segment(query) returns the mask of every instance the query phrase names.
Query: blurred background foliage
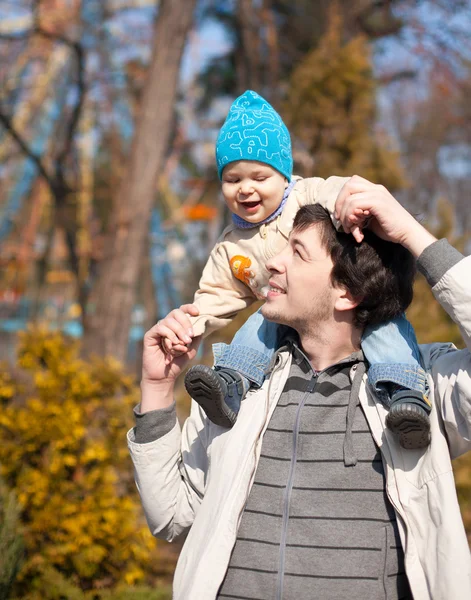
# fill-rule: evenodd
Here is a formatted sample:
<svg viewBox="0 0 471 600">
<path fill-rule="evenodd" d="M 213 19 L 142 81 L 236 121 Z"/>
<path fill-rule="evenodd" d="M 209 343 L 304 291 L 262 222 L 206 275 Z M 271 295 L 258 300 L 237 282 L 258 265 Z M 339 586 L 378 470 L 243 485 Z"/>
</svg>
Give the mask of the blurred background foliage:
<svg viewBox="0 0 471 600">
<path fill-rule="evenodd" d="M 180 303 L 191 300 L 208 253 L 228 218 L 220 194 L 214 162 L 214 139 L 233 97 L 249 88 L 259 91 L 279 110 L 291 130 L 296 173 L 306 176 L 359 174 L 386 185 L 421 220 L 468 255 L 470 248 L 471 116 L 469 100 L 471 84 L 470 0 L 51 0 L 0 0 L 0 360 L 0 465 L 0 598 L 157 599 L 169 597 L 168 585 L 179 548 L 155 542 L 147 532 L 133 483 L 131 465 L 125 449 L 125 430 L 132 425 L 132 407 L 138 400 L 140 342 L 145 329 Z M 418 277 L 414 302 L 408 313 L 420 341 L 450 341 L 462 346 L 458 329 L 436 303 L 424 280 Z M 456 460 L 456 480 L 464 518 L 471 537 L 471 459 Z M 200 359 L 210 363 L 210 341 L 229 340 L 251 309 L 205 343 Z M 179 387 L 178 406 L 182 419 L 188 410 L 188 399 Z"/>
<path fill-rule="evenodd" d="M 73 597 L 68 590 L 64 596 L 81 598 L 80 591 L 135 584 L 153 573 L 157 579 L 168 574 L 169 561 L 162 558 L 143 519 L 130 468 L 124 433 L 132 424 L 132 408 L 138 401 L 138 388 L 114 358 L 101 359 L 85 362 L 78 357 L 78 343 L 64 337 L 62 333 L 38 329 L 30 329 L 21 333 L 17 362 L 13 371 L 4 365 L 0 373 L 0 425 L 2 436 L 0 459 L 3 490 L 5 531 L 0 531 L 0 547 L 4 546 L 19 559 L 20 569 L 13 559 L 4 567 L 10 570 L 3 575 L 7 586 L 12 573 L 19 572 L 16 583 L 16 594 L 22 598 L 60 598 L 64 589 L 76 590 Z"/>
</svg>

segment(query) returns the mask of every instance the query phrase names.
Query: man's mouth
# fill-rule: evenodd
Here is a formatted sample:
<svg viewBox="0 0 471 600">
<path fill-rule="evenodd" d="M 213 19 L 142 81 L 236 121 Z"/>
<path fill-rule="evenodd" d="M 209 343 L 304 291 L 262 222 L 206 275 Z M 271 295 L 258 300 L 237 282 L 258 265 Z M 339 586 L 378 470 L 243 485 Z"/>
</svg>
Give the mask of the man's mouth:
<svg viewBox="0 0 471 600">
<path fill-rule="evenodd" d="M 276 282 L 269 281 L 268 288 L 268 294 L 286 294 L 286 291 L 280 286 L 275 283 Z"/>
</svg>

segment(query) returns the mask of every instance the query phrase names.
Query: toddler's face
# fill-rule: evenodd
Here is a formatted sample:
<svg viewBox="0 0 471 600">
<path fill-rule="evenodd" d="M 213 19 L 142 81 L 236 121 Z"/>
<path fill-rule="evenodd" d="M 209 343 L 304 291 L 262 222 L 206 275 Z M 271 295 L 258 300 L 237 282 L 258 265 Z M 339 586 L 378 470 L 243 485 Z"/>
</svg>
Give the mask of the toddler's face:
<svg viewBox="0 0 471 600">
<path fill-rule="evenodd" d="M 283 198 L 284 191 L 288 184 L 287 179 L 277 171 L 268 165 L 257 161 L 240 160 L 229 164 L 224 168 L 222 175 L 222 192 L 226 203 L 230 211 L 246 221 L 253 223 L 261 222 L 272 214 L 279 206 Z"/>
</svg>

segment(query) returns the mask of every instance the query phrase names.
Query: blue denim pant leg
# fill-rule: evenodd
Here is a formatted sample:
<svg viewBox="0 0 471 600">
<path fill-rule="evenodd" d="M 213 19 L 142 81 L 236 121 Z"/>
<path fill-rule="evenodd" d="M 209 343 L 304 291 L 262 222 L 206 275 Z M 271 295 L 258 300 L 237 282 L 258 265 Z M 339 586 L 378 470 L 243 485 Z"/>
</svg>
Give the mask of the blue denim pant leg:
<svg viewBox="0 0 471 600">
<path fill-rule="evenodd" d="M 420 353 L 414 330 L 408 320 L 403 315 L 386 323 L 366 328 L 362 340 L 362 347 L 364 354 L 370 365 L 368 376 L 369 385 L 373 388 L 382 402 L 388 407 L 390 406 L 390 384 L 396 384 L 408 389 L 415 390 L 426 396 L 428 392 L 425 373 L 420 363 Z"/>
<path fill-rule="evenodd" d="M 239 330 L 234 337 L 230 345 L 219 343 L 213 345 L 214 367 L 224 367 L 236 370 L 257 386 L 261 386 L 265 377 L 265 373 L 278 346 L 279 326 L 275 323 L 265 320 L 259 310 L 252 315 Z"/>
</svg>

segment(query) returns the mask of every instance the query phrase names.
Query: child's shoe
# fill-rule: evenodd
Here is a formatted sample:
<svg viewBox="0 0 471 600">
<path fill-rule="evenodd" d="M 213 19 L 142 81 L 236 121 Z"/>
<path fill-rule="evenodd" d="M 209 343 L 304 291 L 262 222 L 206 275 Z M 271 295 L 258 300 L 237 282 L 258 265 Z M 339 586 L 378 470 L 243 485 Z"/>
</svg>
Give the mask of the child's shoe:
<svg viewBox="0 0 471 600">
<path fill-rule="evenodd" d="M 392 395 L 390 408 L 386 420 L 386 426 L 399 436 L 399 442 L 402 447 L 406 449 L 419 449 L 428 446 L 430 442 L 430 422 L 429 415 L 431 411 L 431 406 L 421 393 L 413 390 L 404 390 L 397 391 Z"/>
<path fill-rule="evenodd" d="M 191 397 L 200 405 L 210 420 L 214 423 L 229 428 L 234 425 L 242 401 L 250 386 L 250 382 L 236 371 L 228 368 L 217 368 L 213 369 L 204 365 L 196 365 L 188 370 L 184 381 L 186 389 Z"/>
</svg>

